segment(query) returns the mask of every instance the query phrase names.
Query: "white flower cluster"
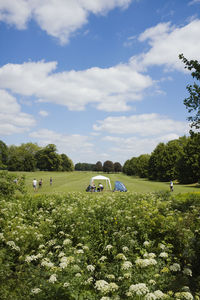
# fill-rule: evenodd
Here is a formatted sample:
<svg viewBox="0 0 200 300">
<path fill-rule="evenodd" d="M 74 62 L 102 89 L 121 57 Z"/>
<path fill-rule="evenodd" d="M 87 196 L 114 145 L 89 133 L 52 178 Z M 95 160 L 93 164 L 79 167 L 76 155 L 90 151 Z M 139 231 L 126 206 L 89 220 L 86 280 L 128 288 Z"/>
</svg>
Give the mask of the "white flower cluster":
<svg viewBox="0 0 200 300">
<path fill-rule="evenodd" d="M 14 250 L 18 251 L 19 253 L 20 249 L 17 245 L 16 245 L 14 241 L 8 241 L 6 244 L 9 246 Z"/>
<path fill-rule="evenodd" d="M 112 249 L 114 247 L 111 245 L 107 245 L 105 249 L 108 251 Z"/>
<path fill-rule="evenodd" d="M 116 255 L 116 259 L 121 260 L 127 260 L 126 256 L 122 253 L 120 253 Z"/>
<path fill-rule="evenodd" d="M 50 284 L 51 283 L 55 283 L 57 281 L 57 277 L 56 274 L 52 274 L 49 279 Z"/>
<path fill-rule="evenodd" d="M 133 265 L 132 264 L 130 261 L 127 261 L 123 262 L 123 263 L 121 267 L 122 270 L 127 270 L 131 268 L 132 268 Z"/>
<path fill-rule="evenodd" d="M 75 261 L 75 258 L 72 256 L 67 257 L 63 256 L 62 256 L 60 260 L 61 261 L 59 265 L 61 267 L 59 268 L 65 269 L 63 268 L 69 267 L 67 266 Z"/>
<path fill-rule="evenodd" d="M 47 258 L 46 258 L 42 260 L 41 265 L 49 268 L 53 268 L 54 266 L 54 264 Z"/>
<path fill-rule="evenodd" d="M 180 265 L 177 263 L 175 263 L 169 267 L 171 271 L 177 272 L 181 270 Z"/>
<path fill-rule="evenodd" d="M 40 253 L 36 255 L 26 256 L 25 261 L 25 262 L 29 262 L 28 263 L 32 261 L 34 261 L 42 257 L 42 254 Z"/>
<path fill-rule="evenodd" d="M 105 293 L 105 294 L 110 292 L 114 292 L 118 290 L 118 288 L 119 288 L 117 284 L 113 282 L 109 283 L 107 281 L 103 280 L 98 280 L 97 282 L 96 280 L 95 287 L 95 288 L 103 293 Z"/>
<path fill-rule="evenodd" d="M 194 299 L 191 293 L 189 292 L 179 292 L 175 294 L 176 299 L 180 299 L 183 300 L 181 299 L 186 300 L 193 300 Z"/>
<path fill-rule="evenodd" d="M 129 291 L 127 292 L 127 296 L 131 296 L 131 297 L 136 295 L 139 296 L 145 296 L 148 292 L 149 294 L 149 290 L 147 286 L 145 285 L 147 284 L 141 283 L 137 283 L 139 284 L 132 285 L 129 287 Z"/>
<path fill-rule="evenodd" d="M 161 252 L 159 256 L 159 257 L 163 258 L 167 258 L 168 257 L 168 253 L 166 252 Z"/>
<path fill-rule="evenodd" d="M 69 245 L 73 242 L 69 239 L 65 239 L 63 242 L 64 247 L 65 245 Z"/>
<path fill-rule="evenodd" d="M 146 268 L 144 267 L 152 266 L 157 264 L 157 261 L 155 259 L 151 258 L 149 259 L 138 259 L 135 261 L 136 265 L 137 266 L 141 268 Z"/>
<path fill-rule="evenodd" d="M 184 268 L 183 273 L 184 274 L 188 276 L 191 276 L 192 278 L 192 270 L 188 268 Z"/>
<path fill-rule="evenodd" d="M 93 265 L 87 265 L 87 270 L 91 272 L 94 272 L 95 268 Z"/>
</svg>

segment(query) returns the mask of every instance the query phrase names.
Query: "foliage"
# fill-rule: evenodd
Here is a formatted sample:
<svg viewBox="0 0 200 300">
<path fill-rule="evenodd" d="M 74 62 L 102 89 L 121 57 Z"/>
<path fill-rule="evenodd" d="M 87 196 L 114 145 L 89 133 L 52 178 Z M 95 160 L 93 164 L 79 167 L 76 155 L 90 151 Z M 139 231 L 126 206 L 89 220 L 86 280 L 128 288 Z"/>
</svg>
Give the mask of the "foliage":
<svg viewBox="0 0 200 300">
<path fill-rule="evenodd" d="M 80 163 L 75 164 L 75 170 L 78 171 L 94 171 L 95 167 L 95 166 L 94 164 L 86 163 L 82 163 L 78 162 Z"/>
<path fill-rule="evenodd" d="M 5 169 L 7 164 L 8 154 L 8 148 L 6 144 L 2 141 L 0 139 L 0 169 Z"/>
<path fill-rule="evenodd" d="M 192 299 L 196 294 L 197 300 L 200 292 L 199 250 L 200 242 L 199 235 L 200 221 L 199 217 L 200 209 L 200 194 L 171 197 L 168 193 L 147 194 L 121 193 L 69 193 L 62 196 L 57 195 L 45 196 L 41 195 L 14 197 L 1 202 L 0 222 L 1 226 L 0 241 L 0 277 L 1 285 L 0 296 L 1 300 L 60 299 L 87 299 L 91 300 L 130 299 L 142 300 L 155 299 Z"/>
<path fill-rule="evenodd" d="M 74 170 L 74 166 L 72 160 L 70 159 L 69 158 L 67 155 L 63 154 L 61 154 L 61 165 L 62 171 L 67 171 L 69 172 Z"/>
<path fill-rule="evenodd" d="M 191 127 L 198 129 L 200 128 L 200 86 L 196 83 L 192 84 L 194 85 L 187 85 L 187 89 L 190 95 L 189 97 L 184 100 L 184 103 L 189 113 L 195 114 L 187 118 L 189 119 L 187 120 L 191 121 Z M 193 72 L 191 74 L 194 79 L 195 79 L 199 81 L 200 79 L 200 63 L 196 60 L 187 60 L 182 53 L 181 55 L 180 53 L 179 57 L 183 62 L 185 64 L 185 68 Z"/>
<path fill-rule="evenodd" d="M 122 171 L 122 167 L 120 163 L 119 162 L 115 162 L 114 165 L 114 172 L 121 172 Z"/>
<path fill-rule="evenodd" d="M 1 171 L 0 174 L 0 197 L 5 197 L 7 198 L 14 195 L 16 192 L 17 191 L 22 192 L 20 193 L 25 193 L 26 189 L 25 188 L 25 177 L 24 175 L 18 176 L 15 174 L 11 174 L 6 171 Z"/>
<path fill-rule="evenodd" d="M 114 172 L 114 165 L 112 161 L 108 160 L 104 162 L 103 167 L 103 172 L 110 173 Z"/>
<path fill-rule="evenodd" d="M 103 166 L 101 161 L 97 161 L 96 165 L 95 163 L 94 171 L 100 172 L 98 171 L 103 171 Z"/>
</svg>

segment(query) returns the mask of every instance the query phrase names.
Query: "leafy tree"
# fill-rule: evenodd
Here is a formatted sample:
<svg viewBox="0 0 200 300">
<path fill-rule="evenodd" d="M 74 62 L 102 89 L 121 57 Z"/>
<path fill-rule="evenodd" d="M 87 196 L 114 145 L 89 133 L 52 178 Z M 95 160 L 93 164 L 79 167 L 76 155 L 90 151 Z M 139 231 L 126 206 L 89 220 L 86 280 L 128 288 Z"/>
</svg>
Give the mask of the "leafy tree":
<svg viewBox="0 0 200 300">
<path fill-rule="evenodd" d="M 95 163 L 95 171 L 100 172 L 103 170 L 103 166 L 101 162 L 100 161 L 97 161 L 96 165 Z"/>
<path fill-rule="evenodd" d="M 119 162 L 115 162 L 114 165 L 114 172 L 122 172 L 122 167 L 120 163 Z"/>
<path fill-rule="evenodd" d="M 7 164 L 8 154 L 8 148 L 6 144 L 2 141 L 0 139 L 0 169 L 5 169 Z"/>
<path fill-rule="evenodd" d="M 109 173 L 114 172 L 114 165 L 112 161 L 108 160 L 104 162 L 103 167 L 103 172 Z"/>
<path fill-rule="evenodd" d="M 62 165 L 62 160 L 60 156 L 57 152 L 57 150 L 56 145 L 52 144 L 50 144 L 40 150 L 36 153 L 37 165 L 37 166 L 40 170 L 53 171 L 58 171 L 62 169 L 61 163 Z"/>
<path fill-rule="evenodd" d="M 72 160 L 70 159 L 69 158 L 66 154 L 61 154 L 61 161 L 62 171 L 67 171 L 69 172 L 74 170 L 74 166 Z"/>
<path fill-rule="evenodd" d="M 165 177 L 166 171 L 164 165 L 166 165 L 165 151 L 165 147 L 166 148 L 164 143 L 159 143 L 152 153 L 150 157 L 149 164 L 149 172 L 148 170 L 150 180 L 158 180 L 165 181 L 166 179 L 166 175 Z"/>
<path fill-rule="evenodd" d="M 78 162 L 80 163 L 75 164 L 75 170 L 78 171 L 93 171 L 95 170 L 95 166 L 94 164 L 86 163 L 82 163 Z"/>
<path fill-rule="evenodd" d="M 131 175 L 130 172 L 130 160 L 126 160 L 123 166 L 123 170 L 122 168 L 123 173 L 125 173 L 127 175 Z"/>
<path fill-rule="evenodd" d="M 188 111 L 188 112 L 194 114 L 187 118 L 191 123 L 191 127 L 198 129 L 200 128 L 200 87 L 196 82 L 192 85 L 187 85 L 187 89 L 190 95 L 189 97 L 184 100 L 184 103 Z M 195 79 L 199 81 L 200 79 L 200 63 L 196 60 L 187 60 L 182 53 L 181 55 L 180 53 L 179 57 L 183 62 L 185 64 L 185 68 L 193 72 L 191 74 L 194 79 Z"/>
<path fill-rule="evenodd" d="M 137 159 L 136 164 L 136 172 L 139 177 L 143 178 L 147 178 L 148 176 L 148 170 L 150 155 L 148 154 L 142 154 L 144 155 L 140 155 Z"/>
<path fill-rule="evenodd" d="M 191 133 L 191 136 L 187 139 L 185 144 L 183 148 L 183 153 L 177 163 L 178 176 L 177 176 L 180 183 L 195 183 L 199 181 L 200 177 L 200 133 Z"/>
</svg>

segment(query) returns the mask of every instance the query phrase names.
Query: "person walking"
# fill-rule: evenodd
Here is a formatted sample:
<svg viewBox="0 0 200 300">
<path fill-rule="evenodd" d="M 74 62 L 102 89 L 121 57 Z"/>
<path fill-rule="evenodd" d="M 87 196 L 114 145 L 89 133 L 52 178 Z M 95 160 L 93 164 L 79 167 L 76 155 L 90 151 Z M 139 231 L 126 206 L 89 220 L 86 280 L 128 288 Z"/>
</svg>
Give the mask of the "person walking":
<svg viewBox="0 0 200 300">
<path fill-rule="evenodd" d="M 34 177 L 33 183 L 33 187 L 35 192 L 37 191 L 37 181 Z"/>
<path fill-rule="evenodd" d="M 174 192 L 173 191 L 173 181 L 170 181 L 170 191 Z"/>
<path fill-rule="evenodd" d="M 51 176 L 50 178 L 50 186 L 51 186 L 53 181 Z"/>
</svg>

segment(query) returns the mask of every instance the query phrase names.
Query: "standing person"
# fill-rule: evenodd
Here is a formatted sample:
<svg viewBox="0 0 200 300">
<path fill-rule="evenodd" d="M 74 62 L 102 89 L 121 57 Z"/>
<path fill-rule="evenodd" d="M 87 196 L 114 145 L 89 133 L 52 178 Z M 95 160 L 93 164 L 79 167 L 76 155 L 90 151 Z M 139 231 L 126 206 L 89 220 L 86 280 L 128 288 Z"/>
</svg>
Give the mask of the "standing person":
<svg viewBox="0 0 200 300">
<path fill-rule="evenodd" d="M 50 185 L 52 185 L 52 181 L 53 181 L 51 176 L 50 179 Z"/>
<path fill-rule="evenodd" d="M 39 188 L 43 187 L 42 186 L 42 182 L 43 184 L 42 179 L 40 179 L 39 184 Z"/>
<path fill-rule="evenodd" d="M 173 181 L 170 181 L 170 190 L 173 191 Z"/>
<path fill-rule="evenodd" d="M 33 187 L 35 192 L 37 189 L 37 181 L 34 177 L 33 183 Z"/>
</svg>

